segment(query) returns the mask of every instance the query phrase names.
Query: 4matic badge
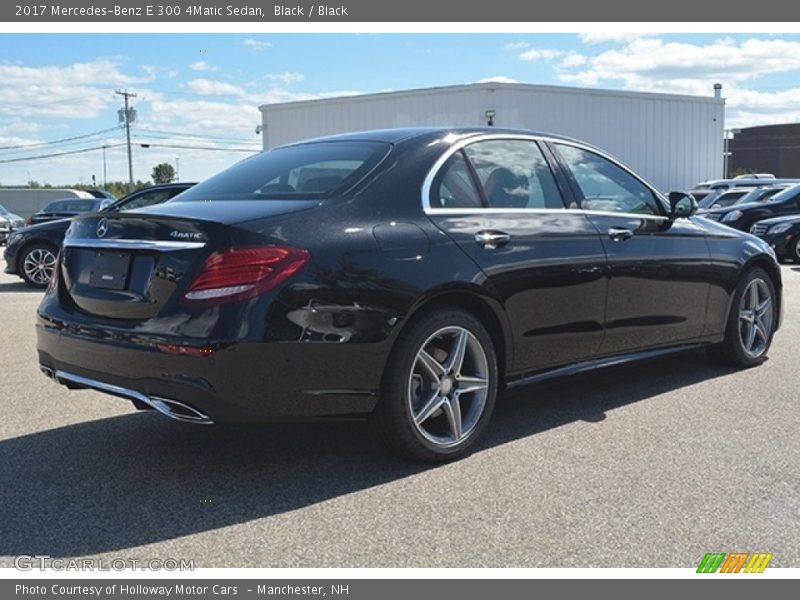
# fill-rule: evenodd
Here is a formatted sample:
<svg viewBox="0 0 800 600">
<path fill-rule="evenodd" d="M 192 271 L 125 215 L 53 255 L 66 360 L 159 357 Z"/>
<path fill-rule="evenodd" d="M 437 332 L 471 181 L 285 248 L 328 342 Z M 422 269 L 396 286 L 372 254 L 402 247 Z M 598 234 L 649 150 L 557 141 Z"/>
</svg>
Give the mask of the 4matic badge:
<svg viewBox="0 0 800 600">
<path fill-rule="evenodd" d="M 176 230 L 172 230 L 169 235 L 173 239 L 181 240 L 202 241 L 203 239 L 203 234 L 198 232 L 184 232 Z"/>
</svg>

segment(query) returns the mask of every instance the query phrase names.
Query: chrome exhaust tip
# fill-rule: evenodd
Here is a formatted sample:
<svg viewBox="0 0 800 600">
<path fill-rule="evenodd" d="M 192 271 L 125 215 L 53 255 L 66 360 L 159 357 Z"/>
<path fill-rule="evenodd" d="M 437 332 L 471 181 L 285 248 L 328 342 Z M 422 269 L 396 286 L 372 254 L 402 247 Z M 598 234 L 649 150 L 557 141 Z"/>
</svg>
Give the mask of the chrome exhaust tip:
<svg viewBox="0 0 800 600">
<path fill-rule="evenodd" d="M 213 421 L 206 415 L 193 407 L 178 401 L 152 396 L 148 398 L 147 403 L 159 412 L 167 416 L 176 420 L 190 423 L 208 425 L 213 424 Z"/>
<path fill-rule="evenodd" d="M 202 412 L 189 405 L 179 401 L 153 396 L 148 396 L 138 391 L 107 383 L 66 372 L 52 369 L 44 366 L 40 366 L 43 373 L 57 382 L 72 389 L 79 388 L 88 388 L 148 405 L 162 414 L 178 421 L 196 424 L 209 425 L 213 424 L 213 420 Z"/>
</svg>

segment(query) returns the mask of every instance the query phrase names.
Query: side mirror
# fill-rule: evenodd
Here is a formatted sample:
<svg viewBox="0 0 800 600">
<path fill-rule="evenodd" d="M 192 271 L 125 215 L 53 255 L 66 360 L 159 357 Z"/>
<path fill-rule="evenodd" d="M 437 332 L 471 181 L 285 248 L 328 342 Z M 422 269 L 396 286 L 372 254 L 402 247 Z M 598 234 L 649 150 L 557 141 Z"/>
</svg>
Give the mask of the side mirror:
<svg viewBox="0 0 800 600">
<path fill-rule="evenodd" d="M 698 208 L 698 204 L 692 195 L 684 192 L 669 192 L 670 212 L 670 218 L 675 219 L 683 217 L 689 217 L 695 214 Z"/>
</svg>

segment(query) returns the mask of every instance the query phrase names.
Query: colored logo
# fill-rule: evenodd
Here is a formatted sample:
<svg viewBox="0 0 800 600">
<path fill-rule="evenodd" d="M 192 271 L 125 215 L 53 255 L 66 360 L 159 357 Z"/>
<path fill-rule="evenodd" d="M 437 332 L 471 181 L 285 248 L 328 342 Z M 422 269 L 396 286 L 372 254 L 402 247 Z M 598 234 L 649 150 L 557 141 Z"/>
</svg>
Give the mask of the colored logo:
<svg viewBox="0 0 800 600">
<path fill-rule="evenodd" d="M 715 553 L 706 553 L 696 570 L 697 573 L 737 573 L 741 572 L 748 573 L 763 573 L 773 557 L 773 553 L 748 553 L 744 552 L 727 554 L 720 552 Z"/>
</svg>

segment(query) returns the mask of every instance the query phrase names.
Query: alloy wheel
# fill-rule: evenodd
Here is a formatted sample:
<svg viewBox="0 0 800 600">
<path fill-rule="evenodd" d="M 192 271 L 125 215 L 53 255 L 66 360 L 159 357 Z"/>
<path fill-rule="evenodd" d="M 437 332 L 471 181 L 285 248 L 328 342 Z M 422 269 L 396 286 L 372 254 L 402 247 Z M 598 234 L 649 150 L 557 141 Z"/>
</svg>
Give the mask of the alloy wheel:
<svg viewBox="0 0 800 600">
<path fill-rule="evenodd" d="M 739 315 L 739 336 L 743 351 L 752 358 L 758 358 L 766 352 L 769 346 L 770 338 L 773 328 L 774 315 L 773 298 L 769 287 L 763 279 L 755 278 L 748 283 L 741 297 Z"/>
<path fill-rule="evenodd" d="M 56 264 L 56 256 L 50 249 L 37 247 L 30 251 L 25 257 L 23 267 L 26 276 L 34 283 L 38 285 L 47 285 L 53 275 Z"/>
<path fill-rule="evenodd" d="M 489 365 L 486 352 L 474 334 L 461 326 L 449 326 L 438 330 L 425 341 L 417 352 L 409 378 L 407 395 L 414 427 L 429 443 L 441 448 L 449 448 L 462 442 L 472 434 L 485 410 L 489 389 Z"/>
</svg>

